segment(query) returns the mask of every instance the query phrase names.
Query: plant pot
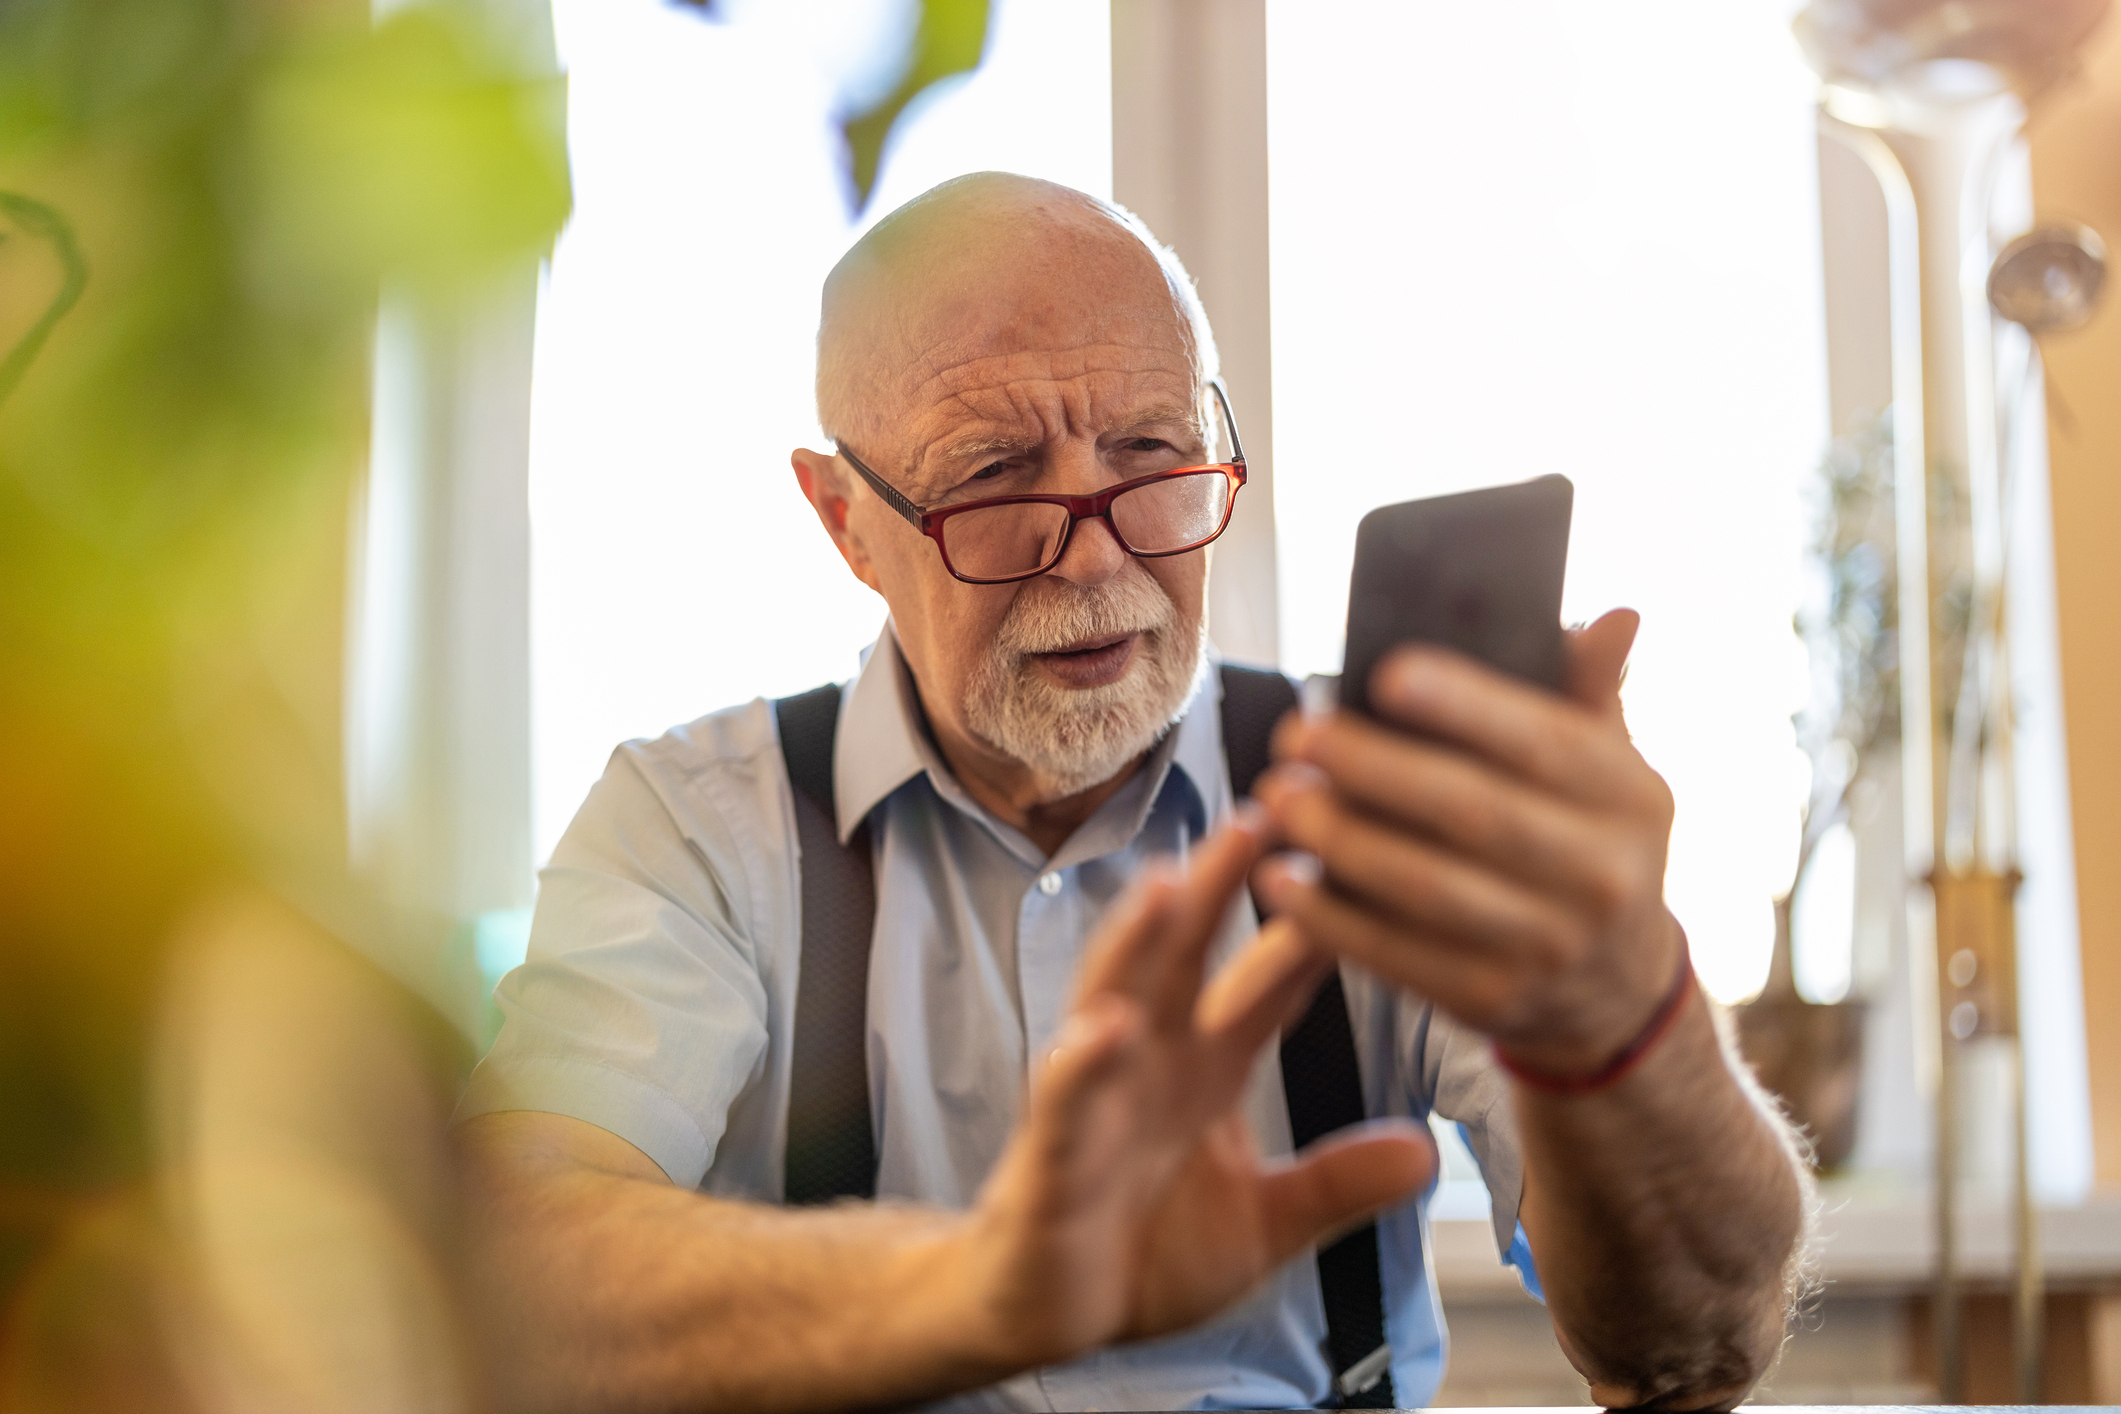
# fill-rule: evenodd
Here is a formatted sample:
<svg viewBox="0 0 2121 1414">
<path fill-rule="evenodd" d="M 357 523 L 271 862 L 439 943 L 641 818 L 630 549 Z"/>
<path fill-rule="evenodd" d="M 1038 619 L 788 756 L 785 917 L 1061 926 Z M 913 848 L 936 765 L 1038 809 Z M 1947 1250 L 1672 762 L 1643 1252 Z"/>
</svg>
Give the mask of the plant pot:
<svg viewBox="0 0 2121 1414">
<path fill-rule="evenodd" d="M 1803 1128 L 1814 1144 L 1814 1166 L 1826 1172 L 1843 1166 L 1854 1148 L 1862 1066 L 1863 1034 L 1866 1004 L 1858 1000 L 1819 1005 L 1790 992 L 1766 995 L 1734 1009 L 1740 1049 L 1764 1086 L 1781 1098 L 1791 1119 Z"/>
</svg>

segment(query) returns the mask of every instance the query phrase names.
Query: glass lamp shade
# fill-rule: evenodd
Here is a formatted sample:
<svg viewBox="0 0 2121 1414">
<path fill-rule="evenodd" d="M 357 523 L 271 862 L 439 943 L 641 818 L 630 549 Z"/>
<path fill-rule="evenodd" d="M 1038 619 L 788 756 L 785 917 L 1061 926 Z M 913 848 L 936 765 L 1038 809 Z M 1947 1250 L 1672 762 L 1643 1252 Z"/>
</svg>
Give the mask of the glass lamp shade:
<svg viewBox="0 0 2121 1414">
<path fill-rule="evenodd" d="M 1938 97 L 1977 97 L 1986 73 L 1991 93 L 2009 87 L 2026 96 L 2039 91 L 2068 71 L 2074 50 L 2106 13 L 2110 0 L 1811 0 L 1792 26 L 1811 64 L 1827 82 L 1870 91 L 1894 86 L 1942 89 Z"/>
</svg>

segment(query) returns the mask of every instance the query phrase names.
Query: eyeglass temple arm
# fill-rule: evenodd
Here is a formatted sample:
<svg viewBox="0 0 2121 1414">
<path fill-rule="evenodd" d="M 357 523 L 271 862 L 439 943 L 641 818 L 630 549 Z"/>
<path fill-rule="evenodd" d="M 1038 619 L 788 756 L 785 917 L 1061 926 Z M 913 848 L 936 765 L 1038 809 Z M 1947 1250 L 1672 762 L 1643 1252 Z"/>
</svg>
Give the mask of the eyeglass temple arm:
<svg viewBox="0 0 2121 1414">
<path fill-rule="evenodd" d="M 1208 381 L 1220 408 L 1230 438 L 1232 461 L 1243 466 L 1246 460 L 1237 428 L 1224 385 L 1220 377 Z"/>
<path fill-rule="evenodd" d="M 917 529 L 921 528 L 922 510 L 869 468 L 842 443 L 837 450 L 888 505 Z"/>
</svg>

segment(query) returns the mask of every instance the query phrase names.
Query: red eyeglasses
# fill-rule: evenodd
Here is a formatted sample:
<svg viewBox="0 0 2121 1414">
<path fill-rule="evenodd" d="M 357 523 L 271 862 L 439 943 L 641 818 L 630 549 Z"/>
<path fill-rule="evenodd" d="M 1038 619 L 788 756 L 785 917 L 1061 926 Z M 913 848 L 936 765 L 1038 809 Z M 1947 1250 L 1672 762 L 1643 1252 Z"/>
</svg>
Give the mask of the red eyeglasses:
<svg viewBox="0 0 2121 1414">
<path fill-rule="evenodd" d="M 998 584 L 1031 578 L 1050 570 L 1063 555 L 1078 523 L 1085 518 L 1102 518 L 1122 548 L 1140 558 L 1168 557 L 1201 548 L 1218 538 L 1227 527 L 1237 491 L 1246 481 L 1245 459 L 1225 390 L 1219 379 L 1210 382 L 1229 435 L 1233 461 L 1172 469 L 1136 478 L 1091 495 L 1027 494 L 993 497 L 928 511 L 914 504 L 862 462 L 843 442 L 838 450 L 881 498 L 919 531 L 936 542 L 947 570 L 962 582 Z"/>
</svg>

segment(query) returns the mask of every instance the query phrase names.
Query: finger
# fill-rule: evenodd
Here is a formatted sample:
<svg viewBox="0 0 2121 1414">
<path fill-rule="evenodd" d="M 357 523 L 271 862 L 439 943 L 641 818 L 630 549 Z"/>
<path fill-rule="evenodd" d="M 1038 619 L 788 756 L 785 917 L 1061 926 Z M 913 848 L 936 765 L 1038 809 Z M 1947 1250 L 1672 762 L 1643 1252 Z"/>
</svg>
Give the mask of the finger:
<svg viewBox="0 0 2121 1414">
<path fill-rule="evenodd" d="M 1382 916 L 1322 886 L 1302 881 L 1271 864 L 1261 873 L 1265 890 L 1279 917 L 1287 917 L 1311 944 L 1365 968 L 1387 982 L 1428 999 L 1459 1020 L 1484 1031 L 1495 1031 L 1516 1020 L 1515 1011 L 1520 992 L 1519 975 L 1507 960 L 1472 952 L 1461 941 L 1412 928 Z"/>
<path fill-rule="evenodd" d="M 1409 925 L 1447 935 L 1484 951 L 1536 955 L 1555 965 L 1564 964 L 1583 940 L 1584 925 L 1562 905 L 1493 870 L 1343 806 L 1333 791 L 1293 775 L 1267 784 L 1265 796 L 1292 844 L 1316 856 L 1334 887 Z"/>
<path fill-rule="evenodd" d="M 1138 1047 L 1146 1027 L 1139 1007 L 1125 999 L 1109 994 L 1094 998 L 1071 1013 L 1058 1032 L 1055 1044 L 1041 1059 L 1032 1077 L 1027 1132 L 1035 1161 L 1051 1165 L 1064 1164 L 1084 1137 L 1091 1107 Z"/>
<path fill-rule="evenodd" d="M 1579 704 L 1507 676 L 1459 654 L 1429 645 L 1410 645 L 1394 651 L 1374 672 L 1370 702 L 1386 720 L 1441 738 L 1479 754 L 1532 783 L 1575 800 L 1600 803 L 1631 800 L 1640 790 L 1643 767 L 1617 721 L 1598 715 Z"/>
<path fill-rule="evenodd" d="M 1313 947 L 1289 921 L 1278 919 L 1269 921 L 1247 947 L 1220 970 L 1203 995 L 1196 1013 L 1196 1027 L 1227 1063 L 1245 1071 L 1269 1038 L 1296 1022 L 1327 972 L 1338 964 L 1332 956 Z"/>
<path fill-rule="evenodd" d="M 1377 725 L 1350 713 L 1308 718 L 1286 729 L 1281 747 L 1286 760 L 1318 767 L 1342 796 L 1371 814 L 1418 828 L 1515 879 L 1569 893 L 1600 897 L 1611 884 L 1607 832 L 1594 817 L 1551 795 L 1535 791 L 1477 759 Z M 1261 783 L 1260 797 L 1271 804 L 1284 783 L 1271 776 Z"/>
<path fill-rule="evenodd" d="M 1166 908 L 1151 986 L 1151 1003 L 1160 1026 L 1189 1025 L 1199 999 L 1209 954 L 1236 897 L 1265 847 L 1266 815 L 1258 806 L 1247 803 L 1196 849 Z"/>
<path fill-rule="evenodd" d="M 1625 676 L 1628 659 L 1640 626 L 1640 615 L 1630 608 L 1611 610 L 1590 625 L 1567 633 L 1569 697 L 1601 715 L 1617 721 L 1621 715 L 1619 691 Z"/>
<path fill-rule="evenodd" d="M 1150 993 L 1154 970 L 1154 951 L 1178 886 L 1175 870 L 1161 863 L 1148 865 L 1103 918 L 1079 969 L 1076 986 L 1077 1005 L 1103 992 L 1143 999 Z"/>
<path fill-rule="evenodd" d="M 1380 1210 L 1417 1194 L 1433 1179 L 1438 1163 L 1434 1142 L 1424 1129 L 1408 1121 L 1379 1121 L 1326 1138 L 1308 1148 L 1286 1167 L 1268 1173 L 1261 1183 L 1266 1239 L 1277 1264 L 1314 1245 L 1323 1245 L 1364 1222 Z"/>
</svg>

